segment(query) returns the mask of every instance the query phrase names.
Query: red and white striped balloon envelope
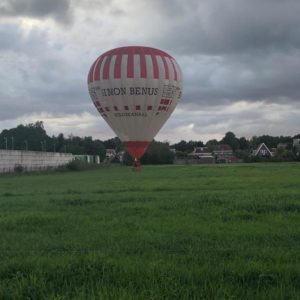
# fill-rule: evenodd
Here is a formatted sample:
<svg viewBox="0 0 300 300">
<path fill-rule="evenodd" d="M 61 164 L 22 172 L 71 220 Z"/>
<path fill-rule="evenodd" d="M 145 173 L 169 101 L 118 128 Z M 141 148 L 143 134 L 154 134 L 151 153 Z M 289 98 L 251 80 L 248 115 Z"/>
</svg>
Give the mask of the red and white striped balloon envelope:
<svg viewBox="0 0 300 300">
<path fill-rule="evenodd" d="M 148 47 L 136 46 L 129 46 L 110 50 L 98 57 L 91 67 L 88 76 L 88 87 L 90 95 L 96 108 L 100 114 L 114 131 L 124 144 L 131 156 L 135 159 L 139 159 L 145 152 L 149 144 L 173 112 L 181 96 L 182 90 L 182 74 L 179 66 L 173 57 L 166 53 L 160 50 Z"/>
</svg>

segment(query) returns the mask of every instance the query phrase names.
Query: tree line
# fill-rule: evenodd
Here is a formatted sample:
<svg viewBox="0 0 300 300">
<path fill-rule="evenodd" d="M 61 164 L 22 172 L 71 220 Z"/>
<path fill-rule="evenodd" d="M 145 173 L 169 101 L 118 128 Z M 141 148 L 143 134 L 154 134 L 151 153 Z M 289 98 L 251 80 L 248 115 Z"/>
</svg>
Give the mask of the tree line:
<svg viewBox="0 0 300 300">
<path fill-rule="evenodd" d="M 295 148 L 293 150 L 293 139 L 300 138 L 300 134 L 293 136 L 272 136 L 268 135 L 254 136 L 248 140 L 244 137 L 238 137 L 232 132 L 227 132 L 223 138 L 219 140 L 213 139 L 208 141 L 204 144 L 203 142 L 199 141 L 191 141 L 187 142 L 183 140 L 171 146 L 176 150 L 177 156 L 186 157 L 188 153 L 191 153 L 195 147 L 207 147 L 208 152 L 212 152 L 215 145 L 227 144 L 232 148 L 233 152 L 236 157 L 241 159 L 246 162 L 248 162 L 264 160 L 264 158 L 251 157 L 250 154 L 251 151 L 258 148 L 259 145 L 263 143 L 272 151 L 272 149 L 276 148 L 276 157 L 274 157 L 273 161 L 284 160 L 295 160 L 300 158 L 296 156 Z"/>
<path fill-rule="evenodd" d="M 116 137 L 105 140 L 93 139 L 91 136 L 81 137 L 70 135 L 67 137 L 62 133 L 56 136 L 49 136 L 45 130 L 42 120 L 24 125 L 19 125 L 15 128 L 5 129 L 0 133 L 0 149 L 6 149 L 40 151 L 57 152 L 67 152 L 75 155 L 78 154 L 99 155 L 101 160 L 105 159 L 106 149 L 115 149 L 116 152 L 125 151 L 124 161 L 130 163 L 131 159 L 121 143 L 120 139 Z M 227 144 L 232 148 L 236 156 L 242 158 L 249 157 L 249 153 L 252 149 L 256 149 L 260 143 L 265 143 L 271 149 L 276 148 L 278 144 L 286 144 L 284 151 L 292 151 L 293 138 L 300 138 L 300 134 L 293 136 L 271 136 L 269 135 L 255 136 L 249 139 L 242 137 L 238 137 L 232 132 L 227 132 L 223 138 L 219 140 L 214 139 L 210 140 L 205 143 L 201 141 L 188 141 L 182 140 L 177 143 L 171 144 L 168 142 L 161 142 L 153 141 L 150 145 L 146 153 L 141 160 L 143 164 L 152 163 L 173 163 L 176 154 L 170 149 L 175 149 L 177 157 L 185 157 L 197 147 L 207 147 L 209 151 L 212 151 L 214 146 L 220 144 Z"/>
<path fill-rule="evenodd" d="M 183 140 L 178 143 L 173 144 L 172 147 L 178 151 L 189 153 L 196 147 L 201 147 L 206 146 L 210 150 L 212 150 L 214 145 L 222 144 L 226 144 L 230 146 L 234 151 L 239 150 L 247 150 L 256 149 L 261 143 L 265 143 L 268 148 L 276 148 L 278 144 L 286 144 L 288 149 L 292 149 L 293 139 L 296 138 L 300 138 L 300 134 L 293 136 L 269 136 L 271 135 L 254 136 L 249 139 L 242 137 L 238 138 L 233 132 L 227 132 L 224 137 L 220 140 L 213 139 L 208 141 L 204 144 L 203 142 L 199 141 L 191 141 L 187 142 Z"/>
<path fill-rule="evenodd" d="M 80 154 L 99 155 L 103 159 L 105 156 L 105 143 L 99 140 L 88 137 L 83 138 L 70 135 L 71 136 L 66 137 L 61 133 L 57 136 L 50 136 L 47 134 L 42 121 L 37 121 L 36 123 L 32 123 L 25 125 L 19 125 L 15 128 L 3 130 L 0 134 L 0 149 L 19 150 L 58 152 L 66 152 L 74 154 Z"/>
</svg>

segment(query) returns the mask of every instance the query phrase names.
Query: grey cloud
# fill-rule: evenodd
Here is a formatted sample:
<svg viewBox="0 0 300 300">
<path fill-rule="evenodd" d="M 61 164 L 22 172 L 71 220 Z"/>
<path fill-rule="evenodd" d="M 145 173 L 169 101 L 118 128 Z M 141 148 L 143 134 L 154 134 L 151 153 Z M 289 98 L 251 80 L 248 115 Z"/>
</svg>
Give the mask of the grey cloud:
<svg viewBox="0 0 300 300">
<path fill-rule="evenodd" d="M 62 23 L 68 23 L 70 20 L 70 0 L 10 0 L 2 0 L 2 3 L 0 5 L 0 15 L 5 16 L 11 16 L 13 17 L 18 16 L 22 16 L 33 17 L 38 18 L 51 17 Z"/>
<path fill-rule="evenodd" d="M 34 27 L 25 36 L 20 27 L 16 25 L 12 26 L 0 25 L 0 37 L 6 37 L 6 46 L 0 49 L 0 61 L 1 65 L 0 74 L 0 107 L 1 105 L 0 119 L 15 118 L 24 114 L 47 112 L 52 113 L 81 113 L 85 111 L 92 111 L 93 108 L 92 103 L 89 99 L 86 84 L 86 76 L 87 70 L 82 71 L 86 64 L 80 60 L 77 53 L 68 52 L 64 47 L 57 46 L 59 45 L 50 41 L 47 32 Z M 2 32 L 10 33 L 5 35 L 1 33 L 1 28 L 10 29 Z"/>
<path fill-rule="evenodd" d="M 193 61 L 182 59 L 182 63 L 185 76 L 185 83 L 184 100 L 188 102 L 197 102 L 206 105 L 215 105 L 223 103 L 242 100 L 253 101 L 261 101 L 282 103 L 293 102 L 299 102 L 300 98 L 300 51 L 295 50 L 282 53 L 273 53 L 266 56 L 239 55 L 231 56 L 223 56 L 219 58 L 214 57 L 203 59 L 199 56 Z"/>
<path fill-rule="evenodd" d="M 159 0 L 153 0 L 149 2 L 148 0 L 144 1 L 145 5 L 161 14 L 169 19 L 174 19 L 172 18 L 177 17 L 181 18 L 183 14 L 188 14 L 192 11 L 199 6 L 199 1 L 195 0 L 184 1 L 180 0 L 167 1 Z"/>
<path fill-rule="evenodd" d="M 279 1 L 242 0 L 172 1 L 154 0 L 150 2 L 143 0 L 144 5 L 149 9 L 147 16 L 156 13 L 161 17 L 157 19 L 159 23 L 150 27 L 150 38 L 154 45 L 167 51 L 177 59 L 183 70 L 184 80 L 183 103 L 199 103 L 206 106 L 223 104 L 243 100 L 251 102 L 258 101 L 281 103 L 298 103 L 300 99 L 300 36 L 300 2 L 295 0 Z M 143 42 L 149 44 L 149 36 L 145 36 Z"/>
<path fill-rule="evenodd" d="M 118 0 L 109 0 L 111 1 L 103 0 L 69 0 L 72 2 L 72 6 L 78 8 L 82 10 L 92 12 L 97 12 L 102 15 L 106 13 L 110 14 L 114 16 L 119 16 L 124 14 L 125 12 L 120 6 Z"/>
<path fill-rule="evenodd" d="M 25 57 L 33 59 L 37 57 L 42 53 L 49 51 L 55 50 L 54 47 L 59 48 L 59 44 L 57 43 L 53 45 L 50 43 L 47 30 L 42 30 L 37 27 L 33 27 L 29 32 L 25 33 L 21 28 L 20 24 L 11 23 L 5 24 L 0 23 L 0 56 L 2 52 L 19 55 L 17 57 Z"/>
<path fill-rule="evenodd" d="M 41 28 L 37 24 L 25 28 L 12 22 L 13 18 L 9 19 L 10 24 L 5 24 L 2 17 L 0 24 L 0 119 L 15 118 L 25 114 L 46 112 L 54 114 L 79 114 L 86 112 L 97 115 L 88 94 L 86 84 L 86 75 L 93 60 L 106 48 L 128 44 L 145 44 L 163 49 L 175 57 L 181 66 L 184 74 L 184 84 L 183 99 L 179 106 L 185 112 L 181 115 L 176 113 L 167 123 L 164 131 L 179 138 L 178 131 L 190 124 L 194 124 L 194 134 L 200 138 L 200 134 L 220 132 L 223 136 L 226 131 L 238 129 L 241 135 L 256 133 L 260 130 L 265 133 L 263 126 L 266 122 L 278 130 L 280 125 L 268 119 L 268 114 L 275 113 L 276 107 L 269 108 L 275 103 L 284 105 L 278 107 L 291 107 L 289 122 L 285 123 L 286 128 L 299 128 L 298 115 L 291 110 L 299 111 L 300 101 L 300 2 L 291 0 L 283 1 L 208 0 L 204 1 L 192 0 L 184 1 L 142 0 L 129 7 L 130 1 L 124 1 L 121 6 L 117 1 L 64 0 L 60 1 L 41 0 L 13 1 L 3 0 L 0 5 L 0 16 L 31 16 L 35 18 L 50 18 L 66 20 L 72 13 L 75 17 L 73 25 L 67 32 L 65 27 L 45 23 Z M 229 112 L 224 109 L 234 103 L 242 100 L 248 105 L 248 109 Z M 251 106 L 256 103 L 265 102 L 264 111 L 259 111 L 259 106 Z"/>
<path fill-rule="evenodd" d="M 300 31 L 299 26 L 300 2 L 292 0 L 284 1 L 250 1 L 232 0 L 230 1 L 210 1 L 198 2 L 198 6 L 192 5 L 187 6 L 186 12 L 179 17 L 170 17 L 167 23 L 162 29 L 164 35 L 158 35 L 156 40 L 168 48 L 172 48 L 178 53 L 190 54 L 199 53 L 213 55 L 244 52 L 248 52 L 259 49 L 263 50 L 277 48 L 299 48 L 300 44 Z"/>
<path fill-rule="evenodd" d="M 0 42 L 1 40 L 0 47 L 0 51 L 14 50 L 14 49 L 18 48 L 19 43 L 22 38 L 22 32 L 18 25 L 14 24 L 0 24 Z"/>
</svg>

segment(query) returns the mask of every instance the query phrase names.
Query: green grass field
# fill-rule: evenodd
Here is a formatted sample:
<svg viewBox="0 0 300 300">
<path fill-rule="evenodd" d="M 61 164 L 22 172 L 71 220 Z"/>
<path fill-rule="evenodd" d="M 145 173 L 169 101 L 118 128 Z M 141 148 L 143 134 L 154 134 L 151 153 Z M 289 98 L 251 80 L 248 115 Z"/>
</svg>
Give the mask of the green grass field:
<svg viewBox="0 0 300 300">
<path fill-rule="evenodd" d="M 91 171 L 25 175 L 4 175 L 0 177 L 0 299 L 300 299 L 300 164 L 295 163 L 273 164 L 222 165 L 202 166 L 156 166 L 143 167 L 142 173 L 134 173 L 128 167 L 109 167 Z"/>
</svg>

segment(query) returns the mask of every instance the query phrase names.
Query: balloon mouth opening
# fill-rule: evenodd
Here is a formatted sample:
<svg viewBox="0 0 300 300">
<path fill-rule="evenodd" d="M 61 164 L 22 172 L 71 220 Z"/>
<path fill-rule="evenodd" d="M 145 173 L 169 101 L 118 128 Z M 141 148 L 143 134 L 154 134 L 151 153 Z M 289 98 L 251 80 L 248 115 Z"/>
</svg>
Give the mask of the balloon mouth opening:
<svg viewBox="0 0 300 300">
<path fill-rule="evenodd" d="M 125 141 L 123 143 L 126 148 L 128 152 L 134 160 L 136 162 L 138 162 L 141 157 L 143 156 L 147 149 L 150 143 L 149 141 Z"/>
</svg>

